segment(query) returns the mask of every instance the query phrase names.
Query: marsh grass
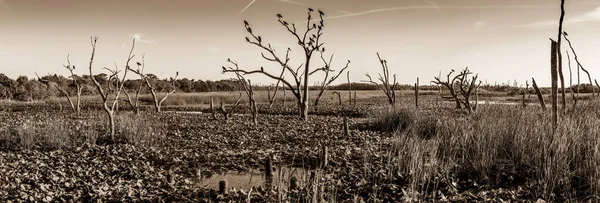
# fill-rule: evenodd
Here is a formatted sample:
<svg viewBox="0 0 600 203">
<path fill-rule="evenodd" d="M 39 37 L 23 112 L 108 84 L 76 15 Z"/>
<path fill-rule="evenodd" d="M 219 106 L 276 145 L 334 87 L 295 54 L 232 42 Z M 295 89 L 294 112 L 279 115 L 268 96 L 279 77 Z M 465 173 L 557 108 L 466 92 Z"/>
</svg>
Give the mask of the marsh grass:
<svg viewBox="0 0 600 203">
<path fill-rule="evenodd" d="M 48 150 L 65 149 L 78 147 L 86 143 L 91 144 L 96 144 L 99 139 L 106 136 L 106 125 L 105 120 L 101 112 L 86 114 L 63 114 L 41 113 L 36 115 L 30 114 L 14 114 L 15 118 L 10 123 L 0 127 L 0 149 L 6 150 L 29 149 Z M 149 116 L 136 116 L 132 114 L 123 114 L 117 117 L 117 137 L 129 144 L 146 147 L 155 146 L 161 144 L 165 136 L 163 124 L 157 124 L 158 121 Z M 11 114 L 6 112 L 2 112 L 2 114 Z M 5 116 L 14 116 L 12 115 L 2 115 Z"/>
<path fill-rule="evenodd" d="M 394 150 L 386 165 L 393 166 L 400 174 L 407 174 L 410 192 L 414 197 L 422 200 L 434 197 L 439 186 L 452 186 L 459 192 L 466 190 L 481 190 L 493 188 L 505 188 L 528 187 L 531 191 L 531 198 L 541 198 L 553 201 L 581 200 L 596 197 L 600 192 L 600 144 L 599 140 L 600 112 L 596 107 L 598 102 L 587 102 L 581 104 L 577 109 L 561 117 L 557 131 L 553 133 L 549 113 L 535 107 L 521 108 L 517 106 L 485 105 L 473 116 L 458 116 L 453 113 L 438 113 L 436 122 L 430 118 L 422 119 L 430 115 L 406 109 L 388 113 L 373 121 L 380 130 L 396 132 L 392 144 Z M 423 130 L 432 136 L 422 136 Z"/>
</svg>

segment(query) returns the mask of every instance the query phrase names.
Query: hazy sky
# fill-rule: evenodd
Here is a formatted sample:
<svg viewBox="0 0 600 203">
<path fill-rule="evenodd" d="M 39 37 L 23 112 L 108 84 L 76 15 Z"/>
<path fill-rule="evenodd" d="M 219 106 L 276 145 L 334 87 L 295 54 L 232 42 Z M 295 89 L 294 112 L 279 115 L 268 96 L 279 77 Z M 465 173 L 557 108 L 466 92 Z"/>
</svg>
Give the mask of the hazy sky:
<svg viewBox="0 0 600 203">
<path fill-rule="evenodd" d="M 111 66 L 116 61 L 121 67 L 125 61 L 132 37 L 137 34 L 141 37 L 135 51 L 137 55 L 146 54 L 147 72 L 156 74 L 163 78 L 171 76 L 178 70 L 183 77 L 214 80 L 233 77 L 220 72 L 228 57 L 238 61 L 241 67 L 255 69 L 261 67 L 276 72 L 280 69 L 271 62 L 262 59 L 258 47 L 246 43 L 243 20 L 249 20 L 255 33 L 262 35 L 264 41 L 274 44 L 282 55 L 288 45 L 299 54 L 300 49 L 293 38 L 278 23 L 275 14 L 280 13 L 290 22 L 302 23 L 306 18 L 307 7 L 324 10 L 327 18 L 324 38 L 327 54 L 335 53 L 334 69 L 340 69 L 346 60 L 351 59 L 351 79 L 357 81 L 366 79 L 364 73 L 376 74 L 380 69 L 375 52 L 379 52 L 388 61 L 392 73 L 396 73 L 401 83 L 413 83 L 416 77 L 429 82 L 441 70 L 443 75 L 451 69 L 460 69 L 466 66 L 479 73 L 482 80 L 503 82 L 517 80 L 521 83 L 533 76 L 544 86 L 549 85 L 549 38 L 556 38 L 560 0 L 308 0 L 0 0 L 0 71 L 14 78 L 20 75 L 34 76 L 34 72 L 68 74 L 67 70 L 62 67 L 69 53 L 78 74 L 86 74 L 90 51 L 89 36 L 99 36 L 95 73 L 100 73 L 103 66 Z M 567 0 L 567 11 L 565 29 L 569 34 L 582 62 L 590 71 L 593 77 L 600 77 L 600 51 L 600 0 Z M 319 56 L 315 55 L 314 68 L 322 65 Z M 256 81 L 270 83 L 263 77 L 250 77 Z M 310 83 L 321 79 L 318 75 Z M 293 63 L 299 65 L 297 56 Z"/>
</svg>

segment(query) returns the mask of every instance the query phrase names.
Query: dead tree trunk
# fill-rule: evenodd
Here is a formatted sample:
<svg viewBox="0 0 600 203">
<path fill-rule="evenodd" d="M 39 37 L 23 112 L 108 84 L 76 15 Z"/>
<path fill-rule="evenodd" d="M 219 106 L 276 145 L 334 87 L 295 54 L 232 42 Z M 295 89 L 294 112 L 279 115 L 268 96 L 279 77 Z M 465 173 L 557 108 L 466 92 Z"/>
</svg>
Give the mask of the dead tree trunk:
<svg viewBox="0 0 600 203">
<path fill-rule="evenodd" d="M 559 22 L 559 26 L 558 39 L 556 45 L 557 65 L 557 70 L 559 75 L 561 86 L 561 91 L 562 101 L 561 99 L 563 110 L 563 114 L 566 113 L 567 107 L 566 108 L 566 104 L 565 87 L 564 89 L 565 84 L 564 80 L 562 64 L 562 54 L 561 47 L 562 37 L 561 37 L 563 30 L 563 24 L 565 12 L 565 10 L 564 6 L 565 0 L 561 0 L 561 14 Z"/>
<path fill-rule="evenodd" d="M 419 79 L 417 76 L 417 80 L 415 84 L 415 105 L 418 110 L 419 106 Z"/>
<path fill-rule="evenodd" d="M 551 72 L 552 90 L 551 94 L 552 104 L 552 120 L 553 128 L 555 131 L 557 126 L 558 120 L 558 97 L 557 99 L 558 93 L 558 79 L 557 48 L 557 42 L 551 39 Z"/>
<path fill-rule="evenodd" d="M 539 101 L 540 105 L 545 112 L 547 110 L 543 95 L 539 88 L 538 87 L 536 83 L 534 78 L 532 78 L 532 85 L 535 91 Z"/>
</svg>

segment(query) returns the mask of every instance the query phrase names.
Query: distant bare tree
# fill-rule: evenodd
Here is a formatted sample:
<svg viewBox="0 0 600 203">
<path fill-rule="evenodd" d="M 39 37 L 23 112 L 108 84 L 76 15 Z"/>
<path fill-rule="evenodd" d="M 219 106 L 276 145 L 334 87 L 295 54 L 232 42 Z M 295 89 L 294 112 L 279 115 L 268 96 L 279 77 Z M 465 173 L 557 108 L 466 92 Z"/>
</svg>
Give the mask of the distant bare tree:
<svg viewBox="0 0 600 203">
<path fill-rule="evenodd" d="M 288 87 L 296 98 L 298 106 L 298 111 L 301 119 L 306 120 L 308 115 L 308 106 L 309 76 L 316 72 L 310 70 L 310 64 L 314 51 L 321 52 L 325 51 L 323 42 L 320 41 L 323 33 L 324 23 L 324 13 L 319 10 L 319 22 L 313 22 L 313 9 L 309 9 L 307 18 L 306 29 L 303 33 L 297 30 L 296 25 L 283 20 L 283 16 L 277 13 L 278 22 L 285 27 L 290 34 L 297 40 L 297 44 L 301 47 L 304 52 L 304 63 L 300 65 L 297 69 L 292 68 L 289 63 L 290 59 L 289 54 L 292 49 L 288 48 L 283 59 L 278 56 L 274 48 L 269 43 L 265 44 L 260 36 L 255 35 L 248 22 L 244 20 L 245 28 L 252 38 L 246 37 L 247 42 L 257 46 L 268 53 L 269 57 L 263 52 L 261 54 L 264 59 L 278 64 L 289 74 L 293 76 L 293 81 L 286 80 L 283 76 L 277 76 L 268 72 L 263 69 L 250 71 L 242 70 L 235 70 L 235 72 L 246 74 L 261 74 L 275 80 L 280 81 Z M 230 73 L 230 70 L 225 71 Z"/>
<path fill-rule="evenodd" d="M 332 54 L 328 61 L 324 58 L 322 52 L 321 54 L 321 58 L 325 66 L 321 68 L 322 71 L 325 72 L 324 78 L 321 84 L 319 84 L 319 92 L 315 100 L 314 106 L 318 106 L 319 104 L 320 99 L 322 96 L 327 87 L 338 78 L 340 77 L 343 72 L 347 69 L 350 63 L 350 60 L 348 60 L 344 68 L 343 68 L 334 76 L 330 78 L 329 79 L 329 74 L 333 72 L 335 72 L 335 70 L 331 69 L 331 66 L 334 55 Z M 319 70 L 319 69 L 316 70 L 312 72 L 320 71 Z"/>
<path fill-rule="evenodd" d="M 223 66 L 223 70 L 231 70 L 228 72 L 232 72 L 236 74 L 236 76 L 242 85 L 248 97 L 249 101 L 249 107 L 251 112 L 253 124 L 258 126 L 258 110 L 256 105 L 256 101 L 255 101 L 253 88 L 250 80 L 246 80 L 243 75 L 238 72 L 234 71 L 239 69 L 239 67 L 238 63 L 229 59 L 226 61 L 231 64 L 235 67 L 235 70 L 232 66 L 228 67 L 227 68 Z"/>
<path fill-rule="evenodd" d="M 452 69 L 446 78 L 446 81 L 442 81 L 439 77 L 434 77 L 435 81 L 432 81 L 433 84 L 444 86 L 448 89 L 452 97 L 455 101 L 456 105 L 456 108 L 461 109 L 462 107 L 461 101 L 458 97 L 457 90 L 456 91 L 455 84 L 456 84 L 458 79 L 458 78 L 462 76 L 460 74 L 455 76 L 450 79 L 452 75 L 455 71 L 456 70 Z"/>
<path fill-rule="evenodd" d="M 471 97 L 473 92 L 477 90 L 481 84 L 481 80 L 477 83 L 478 76 L 477 74 L 473 76 L 469 80 L 469 75 L 473 74 L 473 73 L 469 71 L 468 67 L 467 67 L 460 73 L 456 84 L 459 87 L 460 93 L 463 97 L 463 100 L 458 100 L 466 107 L 470 114 L 478 109 L 474 108 L 470 100 Z"/>
<path fill-rule="evenodd" d="M 171 78 L 172 87 L 171 91 L 167 92 L 161 97 L 159 97 L 159 95 L 156 90 L 157 89 L 153 86 L 151 82 L 152 78 L 148 77 L 149 76 L 143 73 L 143 69 L 134 70 L 130 68 L 128 69 L 142 78 L 142 81 L 146 83 L 146 85 L 150 90 L 151 94 L 153 98 L 153 101 L 156 112 L 161 112 L 161 108 L 162 104 L 171 94 L 175 93 L 177 89 L 176 84 L 177 78 L 179 73 L 177 71 L 174 78 Z"/>
<path fill-rule="evenodd" d="M 123 90 L 127 97 L 129 99 L 127 100 L 133 110 L 135 114 L 138 114 L 140 105 L 139 104 L 139 96 L 143 88 L 145 81 L 144 73 L 145 65 L 145 55 L 142 55 L 142 63 L 138 62 L 136 63 L 138 67 L 136 71 L 137 72 L 139 72 L 140 80 L 138 86 L 138 87 L 135 93 L 135 97 L 132 98 L 130 94 L 129 94 L 127 90 Z"/>
<path fill-rule="evenodd" d="M 73 110 L 77 111 L 75 112 L 80 112 L 81 108 L 81 97 L 83 86 L 82 87 L 78 80 L 79 78 L 80 77 L 75 74 L 74 75 L 75 66 L 71 64 L 70 59 L 68 54 L 67 56 L 67 65 L 62 66 L 68 70 L 69 70 L 70 74 L 69 79 L 70 77 L 73 82 L 73 83 L 76 87 L 76 103 L 73 102 L 70 95 L 67 90 L 66 90 L 62 88 L 57 84 L 53 84 L 49 81 L 47 80 L 41 79 L 37 73 L 36 74 L 37 77 L 39 81 L 46 84 L 50 86 L 51 85 L 55 87 L 60 93 L 66 97 L 69 103 Z"/>
<path fill-rule="evenodd" d="M 70 78 L 71 78 L 76 87 L 76 92 L 77 96 L 76 103 L 76 109 L 74 109 L 78 112 L 80 112 L 81 108 L 81 97 L 83 86 L 78 82 L 79 76 L 78 77 L 75 73 L 74 75 L 75 66 L 71 64 L 69 57 L 71 55 L 67 55 L 67 65 L 63 65 L 70 73 L 71 74 Z M 74 105 L 72 104 L 71 104 L 72 106 Z"/>
<path fill-rule="evenodd" d="M 111 103 L 109 97 L 110 92 L 104 90 L 104 89 L 94 76 L 92 69 L 93 60 L 95 55 L 96 45 L 98 37 L 91 37 L 92 52 L 89 64 L 89 70 L 90 76 L 100 95 L 102 99 L 103 103 L 103 107 L 106 114 L 107 114 L 109 126 L 109 131 L 111 140 L 114 141 L 115 131 L 115 121 L 114 114 L 116 106 L 123 88 L 124 82 L 126 78 L 129 67 L 129 62 L 135 57 L 132 55 L 135 45 L 135 40 L 134 38 L 131 49 L 125 65 L 125 69 L 122 78 L 119 78 L 120 69 L 119 71 L 117 66 L 111 73 L 111 77 L 115 78 L 120 81 L 119 86 L 113 91 L 115 96 Z M 107 86 L 110 87 L 110 82 Z"/>
<path fill-rule="evenodd" d="M 366 76 L 370 79 L 367 82 L 371 83 L 375 85 L 384 92 L 387 98 L 390 105 L 395 105 L 396 101 L 396 95 L 395 91 L 398 85 L 396 81 L 396 74 L 393 75 L 393 81 L 391 81 L 388 65 L 386 60 L 381 59 L 381 58 L 378 52 L 377 54 L 378 58 L 384 72 L 380 73 L 379 72 L 379 77 L 378 79 L 381 84 L 375 81 L 374 82 L 372 78 L 367 72 Z M 389 83 L 392 82 L 391 84 Z"/>
<path fill-rule="evenodd" d="M 595 96 L 595 90 L 593 81 L 592 81 L 590 73 L 584 67 L 580 62 L 578 59 L 578 56 L 573 47 L 571 42 L 568 38 L 568 34 L 565 32 L 563 32 L 563 35 L 566 41 L 567 41 L 576 62 L 579 68 L 587 74 L 589 81 L 589 82 L 592 87 L 592 94 L 594 98 Z"/>
</svg>

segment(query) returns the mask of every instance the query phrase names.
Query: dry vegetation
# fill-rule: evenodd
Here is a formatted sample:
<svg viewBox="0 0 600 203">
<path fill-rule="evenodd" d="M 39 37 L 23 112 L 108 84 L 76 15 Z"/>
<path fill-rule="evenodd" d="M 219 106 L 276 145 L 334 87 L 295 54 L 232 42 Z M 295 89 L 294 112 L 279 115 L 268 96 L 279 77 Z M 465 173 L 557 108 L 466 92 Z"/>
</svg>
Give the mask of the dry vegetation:
<svg viewBox="0 0 600 203">
<path fill-rule="evenodd" d="M 323 54 L 325 50 L 320 39 L 324 26 L 324 12 L 309 9 L 306 30 L 300 31 L 277 14 L 278 22 L 297 40 L 305 55 L 304 63 L 296 68 L 289 64 L 289 49 L 281 56 L 245 23 L 249 43 L 261 48 L 263 58 L 281 66 L 276 75 L 262 69 L 251 71 L 242 70 L 237 62 L 227 59 L 229 67 L 222 67 L 224 73 L 235 73 L 236 79 L 227 82 L 243 87 L 246 97 L 239 91 L 200 93 L 178 93 L 178 74 L 165 85 L 153 75 L 144 73 L 144 63 L 137 62 L 138 69 L 132 69 L 129 64 L 134 58 L 134 43 L 123 68 L 107 69 L 111 74 L 106 81 L 91 72 L 97 38 L 91 38 L 92 51 L 87 78 L 92 81 L 99 95 L 81 95 L 86 78 L 76 76 L 74 65 L 67 65 L 75 91 L 62 89 L 61 85 L 51 82 L 52 77 L 38 78 L 47 88 L 54 87 L 66 97 L 26 102 L 2 101 L 0 105 L 0 171 L 0 201 L 33 202 L 221 202 L 454 202 L 533 202 L 600 201 L 600 142 L 599 137 L 600 111 L 591 77 L 579 62 L 573 46 L 560 26 L 558 41 L 552 41 L 551 60 L 552 88 L 539 88 L 532 78 L 533 89 L 514 86 L 485 85 L 467 68 L 459 72 L 433 78 L 436 85 L 419 86 L 418 78 L 414 87 L 398 84 L 386 61 L 378 57 L 382 70 L 377 81 L 367 75 L 369 85 L 350 82 L 336 86 L 329 86 L 349 67 L 349 61 L 335 73 L 331 66 L 333 55 L 327 61 Z M 564 87 L 560 41 L 565 37 L 579 69 L 588 74 L 589 84 Z M 244 77 L 250 74 L 265 75 L 286 87 L 280 95 L 259 89 Z M 264 183 L 252 186 L 225 179 L 213 185 L 209 180 L 224 174 L 235 174 L 252 177 L 255 172 Z M 320 52 L 323 68 L 311 70 L 309 65 L 313 52 Z M 309 76 L 324 71 L 325 77 L 317 87 L 308 87 Z M 140 77 L 129 89 L 124 88 L 128 70 Z M 551 101 L 552 111 L 547 111 L 543 100 Z M 78 98 L 74 104 L 69 92 L 74 92 Z M 532 99 L 529 95 L 535 90 L 539 97 Z M 66 102 L 74 111 L 62 109 Z M 570 100 L 565 97 L 567 89 L 571 92 Z M 150 94 L 140 93 L 145 86 Z M 290 74 L 292 79 L 285 79 L 283 74 Z"/>
</svg>

